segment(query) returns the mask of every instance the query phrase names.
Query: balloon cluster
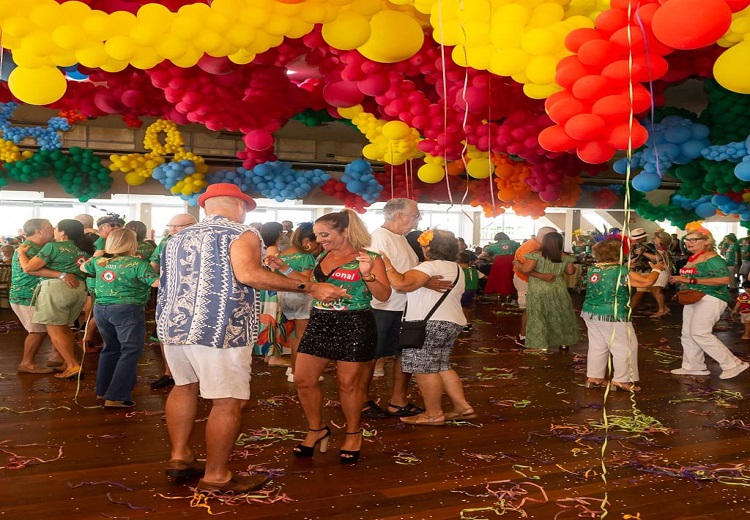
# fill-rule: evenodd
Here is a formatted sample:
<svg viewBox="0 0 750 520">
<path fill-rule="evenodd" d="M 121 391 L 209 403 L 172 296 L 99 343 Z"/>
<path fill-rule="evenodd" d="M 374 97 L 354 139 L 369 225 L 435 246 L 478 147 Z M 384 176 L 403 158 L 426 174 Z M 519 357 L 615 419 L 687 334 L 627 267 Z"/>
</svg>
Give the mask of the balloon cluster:
<svg viewBox="0 0 750 520">
<path fill-rule="evenodd" d="M 307 196 L 312 189 L 321 185 L 330 180 L 331 176 L 319 169 L 304 171 L 293 170 L 290 162 L 267 162 L 255 166 L 252 170 L 248 170 L 248 178 L 251 185 L 250 191 L 260 192 L 264 197 L 273 199 L 279 202 L 292 199 L 301 199 Z"/>
<path fill-rule="evenodd" d="M 662 178 L 666 171 L 671 168 L 673 164 L 685 164 L 701 156 L 705 148 L 709 147 L 709 127 L 679 116 L 667 116 L 658 123 L 650 124 L 648 120 L 642 122 L 645 126 L 652 129 L 644 149 L 633 154 L 630 160 L 630 168 L 644 170 L 632 179 L 633 188 L 645 192 L 656 190 L 661 184 Z M 620 159 L 613 164 L 614 171 L 624 174 L 627 170 L 628 159 Z"/>
<path fill-rule="evenodd" d="M 343 203 L 345 207 L 350 208 L 360 213 L 365 213 L 366 209 L 370 204 L 360 196 L 347 190 L 345 183 L 332 177 L 321 186 L 321 190 L 328 195 L 337 199 Z"/>
<path fill-rule="evenodd" d="M 744 196 L 742 200 L 736 200 L 729 196 L 725 195 L 714 195 L 711 199 L 711 203 L 724 214 L 729 214 L 738 215 L 742 221 L 750 221 L 750 197 L 745 198 Z"/>
<path fill-rule="evenodd" d="M 71 126 L 67 119 L 60 117 L 53 117 L 48 120 L 46 127 L 38 126 L 16 126 L 11 123 L 10 119 L 19 105 L 10 101 L 9 103 L 0 104 L 0 128 L 4 139 L 12 142 L 18 144 L 25 139 L 29 138 L 34 139 L 42 150 L 52 150 L 61 148 L 62 144 L 60 136 L 57 132 L 62 132 L 70 130 Z"/>
<path fill-rule="evenodd" d="M 91 149 L 84 149 L 77 147 L 71 147 L 66 155 L 60 149 L 50 150 L 41 150 L 23 159 L 6 165 L 8 177 L 18 182 L 31 183 L 41 178 L 53 175 L 66 192 L 84 202 L 96 197 L 108 191 L 112 183 L 112 179 L 109 171 Z"/>
<path fill-rule="evenodd" d="M 152 177 L 158 181 L 174 194 L 179 195 L 189 196 L 203 191 L 207 184 L 201 177 L 196 177 L 197 170 L 195 161 L 187 159 L 175 160 L 168 163 L 162 164 L 153 169 Z"/>
<path fill-rule="evenodd" d="M 671 199 L 671 204 L 682 208 L 687 211 L 694 211 L 696 215 L 703 219 L 711 217 L 716 214 L 716 206 L 712 202 L 712 196 L 703 196 L 695 200 L 687 198 L 676 193 Z"/>
<path fill-rule="evenodd" d="M 340 180 L 345 183 L 348 191 L 359 195 L 366 201 L 371 204 L 377 201 L 380 194 L 383 190 L 383 186 L 378 181 L 373 174 L 372 166 L 366 161 L 359 159 L 350 163 L 345 166 L 344 174 Z"/>
<path fill-rule="evenodd" d="M 745 155 L 742 158 L 740 163 L 736 166 L 734 170 L 735 176 L 739 179 L 743 181 L 750 181 L 750 147 L 750 135 L 743 144 L 746 151 Z"/>
</svg>

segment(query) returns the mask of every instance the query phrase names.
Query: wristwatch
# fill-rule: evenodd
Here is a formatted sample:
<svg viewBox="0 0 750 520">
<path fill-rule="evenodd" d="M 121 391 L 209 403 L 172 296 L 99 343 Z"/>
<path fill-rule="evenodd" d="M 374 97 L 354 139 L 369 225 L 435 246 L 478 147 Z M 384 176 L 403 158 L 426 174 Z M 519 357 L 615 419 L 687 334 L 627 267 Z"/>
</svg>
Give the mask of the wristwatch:
<svg viewBox="0 0 750 520">
<path fill-rule="evenodd" d="M 300 283 L 297 285 L 297 289 L 301 291 L 305 291 L 306 287 L 306 283 L 302 282 L 304 283 Z"/>
</svg>

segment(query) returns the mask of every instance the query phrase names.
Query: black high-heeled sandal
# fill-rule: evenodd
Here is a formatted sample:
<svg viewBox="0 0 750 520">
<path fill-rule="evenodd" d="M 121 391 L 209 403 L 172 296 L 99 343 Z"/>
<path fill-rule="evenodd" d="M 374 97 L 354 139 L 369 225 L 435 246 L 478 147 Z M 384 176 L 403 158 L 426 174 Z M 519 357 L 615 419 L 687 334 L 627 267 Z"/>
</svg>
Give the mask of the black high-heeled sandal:
<svg viewBox="0 0 750 520">
<path fill-rule="evenodd" d="M 340 462 L 343 464 L 353 464 L 359 461 L 360 455 L 360 450 L 346 450 L 340 449 Z M 362 435 L 362 428 L 354 432 L 344 432 L 348 435 Z"/>
<path fill-rule="evenodd" d="M 320 444 L 320 453 L 326 453 L 331 430 L 327 425 L 322 428 L 318 429 L 309 429 L 310 432 L 315 432 L 326 431 L 325 435 L 316 441 L 313 446 L 307 446 L 300 443 L 293 448 L 294 455 L 299 458 L 308 458 L 313 457 L 316 445 Z"/>
</svg>

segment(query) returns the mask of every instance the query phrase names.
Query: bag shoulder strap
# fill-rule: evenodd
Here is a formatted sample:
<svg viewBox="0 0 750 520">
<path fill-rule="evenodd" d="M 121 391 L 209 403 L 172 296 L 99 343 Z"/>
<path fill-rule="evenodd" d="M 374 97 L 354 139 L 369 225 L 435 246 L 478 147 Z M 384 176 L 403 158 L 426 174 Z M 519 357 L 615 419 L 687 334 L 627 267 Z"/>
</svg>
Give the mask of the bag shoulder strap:
<svg viewBox="0 0 750 520">
<path fill-rule="evenodd" d="M 428 321 L 429 319 L 440 306 L 447 297 L 453 288 L 451 286 L 451 290 L 445 291 L 426 316 L 425 315 L 424 321 Z M 455 286 L 459 279 L 461 271 L 461 267 L 459 265 L 456 277 L 452 285 Z M 405 321 L 406 312 L 408 307 L 408 300 L 404 310 L 402 317 L 402 321 Z"/>
</svg>

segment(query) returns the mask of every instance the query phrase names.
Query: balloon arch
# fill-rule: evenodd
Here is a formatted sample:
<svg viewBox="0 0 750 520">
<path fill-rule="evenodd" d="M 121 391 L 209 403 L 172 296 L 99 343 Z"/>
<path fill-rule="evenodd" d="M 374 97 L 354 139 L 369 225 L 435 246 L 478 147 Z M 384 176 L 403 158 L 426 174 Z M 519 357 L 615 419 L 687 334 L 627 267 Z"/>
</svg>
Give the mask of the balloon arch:
<svg viewBox="0 0 750 520">
<path fill-rule="evenodd" d="M 750 17 L 750 0 L 229 0 L 83 0 L 0 0 L 2 129 L 0 185 L 54 175 L 72 195 L 86 199 L 108 190 L 112 171 L 134 186 L 155 178 L 171 192 L 193 202 L 210 182 L 235 182 L 244 189 L 280 200 L 303 197 L 316 187 L 360 210 L 380 198 L 461 193 L 491 216 L 510 208 L 522 215 L 540 216 L 548 206 L 573 206 L 581 196 L 582 173 L 596 175 L 618 154 L 613 170 L 632 175 L 632 188 L 643 193 L 659 188 L 666 174 L 682 181 L 669 205 L 652 206 L 641 196 L 635 209 L 650 218 L 683 221 L 686 216 L 705 218 L 721 212 L 750 222 Z M 369 139 L 362 156 L 387 164 L 386 173 L 374 173 L 367 161 L 354 161 L 339 181 L 320 171 L 296 172 L 274 154 L 274 133 L 294 117 L 311 126 L 331 119 L 348 121 Z M 51 135 L 78 121 L 114 114 L 136 128 L 144 116 L 160 118 L 146 131 L 146 153 L 111 157 L 106 168 L 88 150 L 61 151 Z M 178 126 L 192 123 L 243 134 L 242 168 L 209 174 L 202 158 L 184 149 Z M 702 78 L 710 105 L 700 115 L 664 107 L 664 90 L 689 78 Z M 31 135 L 9 123 L 17 102 L 59 109 L 61 116 Z M 614 203 L 617 195 L 603 187 L 594 198 L 601 208 Z M 37 140 L 39 152 L 20 152 L 17 144 L 29 137 Z M 310 76 L 299 80 L 290 72 L 303 63 Z"/>
</svg>

